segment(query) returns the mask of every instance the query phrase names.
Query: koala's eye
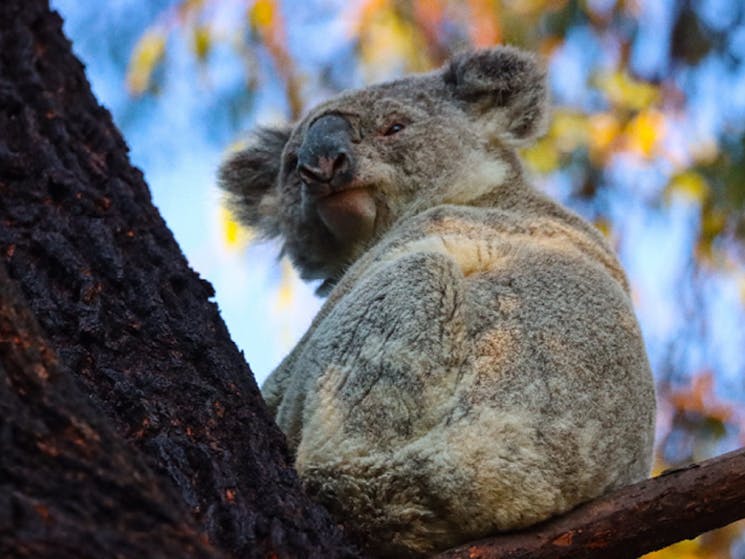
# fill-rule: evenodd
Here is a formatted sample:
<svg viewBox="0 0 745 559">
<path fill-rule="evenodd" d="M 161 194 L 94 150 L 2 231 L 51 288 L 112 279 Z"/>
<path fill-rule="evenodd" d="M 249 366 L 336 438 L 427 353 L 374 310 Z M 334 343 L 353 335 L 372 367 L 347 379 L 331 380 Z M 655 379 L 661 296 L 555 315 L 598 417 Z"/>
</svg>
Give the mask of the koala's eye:
<svg viewBox="0 0 745 559">
<path fill-rule="evenodd" d="M 405 125 L 397 122 L 388 127 L 383 133 L 384 136 L 390 136 L 395 134 L 399 132 L 405 128 Z"/>
</svg>

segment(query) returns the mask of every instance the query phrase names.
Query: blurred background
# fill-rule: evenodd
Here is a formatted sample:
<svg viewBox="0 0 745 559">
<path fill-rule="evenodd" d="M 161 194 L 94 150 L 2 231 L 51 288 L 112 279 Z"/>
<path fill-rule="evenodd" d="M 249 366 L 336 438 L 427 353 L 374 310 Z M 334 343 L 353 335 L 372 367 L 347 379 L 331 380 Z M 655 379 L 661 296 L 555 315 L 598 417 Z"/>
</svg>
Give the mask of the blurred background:
<svg viewBox="0 0 745 559">
<path fill-rule="evenodd" d="M 278 245 L 260 242 L 230 219 L 215 185 L 215 171 L 221 159 L 252 126 L 295 120 L 305 110 L 339 90 L 439 66 L 453 51 L 508 42 L 535 51 L 546 61 L 555 108 L 549 135 L 522 153 L 537 186 L 596 224 L 617 250 L 629 276 L 638 313 L 658 387 L 657 472 L 745 445 L 745 72 L 745 3 L 741 0 L 283 0 L 109 0 L 105 3 L 53 0 L 100 102 L 110 110 L 129 144 L 133 162 L 145 172 L 154 200 L 193 267 L 216 286 L 216 298 L 228 327 L 260 383 L 300 337 L 321 303 L 278 256 Z M 743 522 L 647 556 L 655 558 L 745 558 Z"/>
</svg>

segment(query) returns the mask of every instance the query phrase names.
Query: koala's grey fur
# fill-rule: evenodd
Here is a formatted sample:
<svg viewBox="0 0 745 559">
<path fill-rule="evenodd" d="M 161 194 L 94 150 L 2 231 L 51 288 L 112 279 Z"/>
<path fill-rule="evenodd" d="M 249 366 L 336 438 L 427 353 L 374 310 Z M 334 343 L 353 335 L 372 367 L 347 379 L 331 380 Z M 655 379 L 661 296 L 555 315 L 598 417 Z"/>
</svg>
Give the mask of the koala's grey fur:
<svg viewBox="0 0 745 559">
<path fill-rule="evenodd" d="M 649 474 L 656 408 L 652 378 L 622 269 L 598 230 L 527 185 L 515 148 L 528 143 L 545 130 L 547 108 L 544 74 L 531 56 L 507 46 L 459 55 L 440 70 L 341 94 L 318 107 L 293 127 L 259 131 L 250 147 L 225 161 L 220 178 L 239 217 L 268 236 L 282 238 L 284 249 L 305 278 L 321 278 L 334 289 L 306 334 L 264 385 L 263 392 L 296 457 L 296 467 L 307 488 L 378 556 L 417 557 L 499 531 L 527 526 Z M 301 176 L 298 159 L 329 153 L 318 123 L 334 128 L 349 159 L 333 161 L 349 175 L 340 185 L 319 182 L 323 195 L 314 194 L 312 172 Z M 332 201 L 356 188 L 348 204 Z"/>
</svg>

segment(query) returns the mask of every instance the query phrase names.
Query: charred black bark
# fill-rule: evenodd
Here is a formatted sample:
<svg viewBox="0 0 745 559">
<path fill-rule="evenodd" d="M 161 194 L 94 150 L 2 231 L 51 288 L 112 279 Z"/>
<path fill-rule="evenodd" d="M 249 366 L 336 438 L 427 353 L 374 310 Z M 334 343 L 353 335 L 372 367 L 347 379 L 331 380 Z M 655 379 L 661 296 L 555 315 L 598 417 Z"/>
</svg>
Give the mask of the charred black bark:
<svg viewBox="0 0 745 559">
<path fill-rule="evenodd" d="M 265 408 L 249 369 L 230 338 L 211 298 L 213 288 L 192 271 L 152 203 L 141 173 L 129 164 L 126 146 L 106 110 L 98 105 L 61 29 L 61 21 L 44 0 L 4 0 L 0 5 L 0 254 L 63 369 L 70 372 L 94 414 L 145 460 L 178 499 L 210 544 L 232 556 L 337 557 L 351 554 L 339 530 L 324 510 L 305 498 L 293 469 L 282 437 Z M 72 496 L 59 492 L 52 465 L 37 472 L 30 464 L 15 465 L 29 477 L 0 478 L 0 499 L 4 503 L 33 485 L 38 504 L 51 510 Z M 3 413 L 6 418 L 29 412 L 11 391 L 2 392 Z M 14 514 L 4 522 L 3 545 L 13 542 Z M 181 523 L 174 500 L 165 497 L 160 508 Z M 74 425 L 75 398 L 58 419 Z M 18 443 L 4 437 L 0 473 L 8 468 L 6 446 Z M 96 521 L 94 508 L 79 518 L 82 523 Z M 95 493 L 74 506 L 84 510 Z M 102 472 L 115 483 L 116 471 Z M 55 383 L 44 388 L 52 394 L 58 389 Z M 49 429 L 40 417 L 39 430 Z M 68 390 L 54 397 L 65 400 Z M 143 510 L 153 501 L 141 500 Z"/>
<path fill-rule="evenodd" d="M 98 416 L 74 382 L 72 374 L 59 363 L 53 350 L 49 347 L 15 285 L 6 274 L 4 264 L 0 263 L 0 437 L 2 452 L 0 460 L 0 557 L 51 557 L 66 559 L 113 557 L 117 554 L 128 557 L 186 557 L 215 558 L 223 556 L 208 545 L 191 516 L 170 485 L 162 482 L 109 426 Z"/>
</svg>

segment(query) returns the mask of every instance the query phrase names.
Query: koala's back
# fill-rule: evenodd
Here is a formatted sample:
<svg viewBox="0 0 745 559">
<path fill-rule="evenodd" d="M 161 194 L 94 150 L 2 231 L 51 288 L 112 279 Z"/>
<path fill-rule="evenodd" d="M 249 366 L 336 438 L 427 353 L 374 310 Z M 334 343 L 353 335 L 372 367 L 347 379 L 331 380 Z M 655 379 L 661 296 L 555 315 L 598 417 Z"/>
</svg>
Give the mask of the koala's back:
<svg viewBox="0 0 745 559">
<path fill-rule="evenodd" d="M 242 220 L 269 237 L 277 237 L 303 277 L 321 279 L 329 298 L 303 339 L 266 382 L 262 390 L 296 457 L 296 467 L 309 493 L 325 504 L 376 556 L 419 556 L 497 531 L 533 524 L 646 474 L 650 466 L 655 406 L 651 375 L 621 268 L 598 232 L 587 223 L 536 192 L 526 182 L 517 149 L 541 135 L 548 119 L 545 74 L 532 56 L 507 46 L 459 54 L 438 70 L 341 94 L 316 107 L 295 125 L 258 131 L 252 144 L 222 165 L 221 180 Z"/>
<path fill-rule="evenodd" d="M 621 269 L 597 232 L 576 217 L 537 195 L 532 199 L 523 192 L 522 207 L 506 209 L 439 206 L 402 222 L 349 270 L 304 339 L 264 389 L 280 423 L 297 452 L 297 468 L 309 489 L 381 555 L 406 556 L 443 548 L 493 532 L 529 525 L 649 473 L 655 403 L 651 377 Z"/>
</svg>

